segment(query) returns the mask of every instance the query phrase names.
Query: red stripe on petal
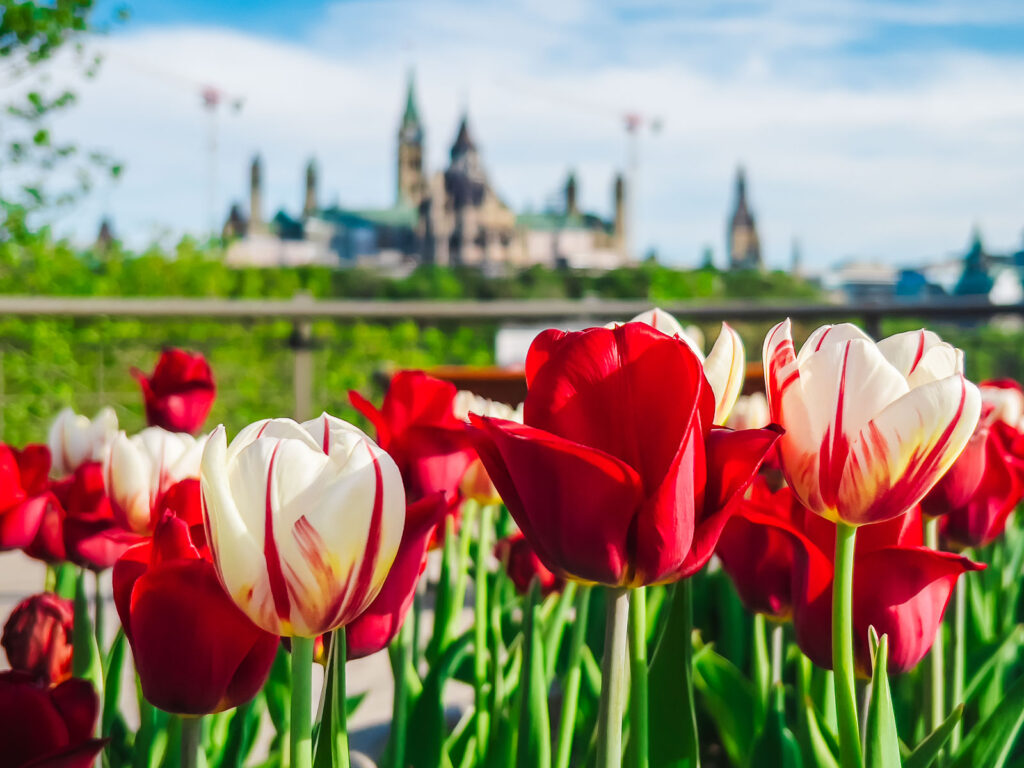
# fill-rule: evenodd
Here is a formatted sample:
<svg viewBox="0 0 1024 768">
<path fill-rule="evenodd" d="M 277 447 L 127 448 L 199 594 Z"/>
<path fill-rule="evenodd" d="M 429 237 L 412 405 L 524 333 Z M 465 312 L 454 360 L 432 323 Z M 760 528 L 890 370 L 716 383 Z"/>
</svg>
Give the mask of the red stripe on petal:
<svg viewBox="0 0 1024 768">
<path fill-rule="evenodd" d="M 272 486 L 273 470 L 280 441 L 273 449 L 268 467 L 265 507 L 264 555 L 266 563 L 270 588 L 277 614 L 280 619 L 285 620 L 289 618 L 291 610 L 287 582 L 284 575 L 274 535 L 273 525 Z"/>
<path fill-rule="evenodd" d="M 324 432 L 322 444 L 322 448 L 325 455 L 329 455 L 330 447 L 330 433 L 329 422 L 326 414 L 324 414 L 323 420 Z"/>
<path fill-rule="evenodd" d="M 367 444 L 367 449 L 371 454 L 375 476 L 375 487 L 373 507 L 367 539 L 367 545 L 365 553 L 360 565 L 354 591 L 357 605 L 360 610 L 366 605 L 366 597 L 372 583 L 380 549 L 383 520 L 383 478 L 379 462 L 371 447 Z"/>
<path fill-rule="evenodd" d="M 843 430 L 846 383 L 849 353 L 851 344 L 848 340 L 845 345 L 838 389 L 834 423 L 826 430 L 822 443 L 819 468 L 819 485 L 823 502 L 830 507 L 834 507 L 837 500 L 840 482 L 849 454 L 849 442 Z"/>
<path fill-rule="evenodd" d="M 828 326 L 824 331 L 821 336 L 815 348 L 814 352 L 820 351 L 826 339 L 832 330 L 834 326 Z"/>
<path fill-rule="evenodd" d="M 913 373 L 923 357 L 925 346 L 925 332 L 922 328 L 919 332 L 918 346 L 915 355 L 914 359 L 907 374 L 908 376 Z"/>
</svg>

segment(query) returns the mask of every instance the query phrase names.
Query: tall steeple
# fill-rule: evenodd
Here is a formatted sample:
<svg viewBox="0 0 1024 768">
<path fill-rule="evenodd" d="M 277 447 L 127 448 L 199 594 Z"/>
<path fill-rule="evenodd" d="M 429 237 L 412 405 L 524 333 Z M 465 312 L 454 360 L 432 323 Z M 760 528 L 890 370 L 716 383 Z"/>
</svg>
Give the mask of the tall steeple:
<svg viewBox="0 0 1024 768">
<path fill-rule="evenodd" d="M 303 216 L 307 218 L 315 214 L 318 209 L 317 190 L 317 168 L 316 161 L 311 158 L 306 166 L 305 177 L 305 194 L 303 208 Z"/>
<path fill-rule="evenodd" d="M 763 265 L 755 219 L 748 205 L 745 172 L 742 166 L 737 169 L 735 186 L 736 204 L 730 220 L 727 236 L 730 269 L 761 269 Z"/>
<path fill-rule="evenodd" d="M 423 197 L 425 186 L 423 163 L 423 145 L 424 133 L 420 120 L 416 97 L 414 75 L 410 69 L 407 84 L 405 106 L 398 133 L 397 179 L 396 203 L 402 205 L 418 206 Z"/>
<path fill-rule="evenodd" d="M 252 159 L 250 171 L 250 210 L 247 235 L 266 233 L 267 229 L 262 214 L 262 169 L 260 157 L 257 153 Z"/>
</svg>

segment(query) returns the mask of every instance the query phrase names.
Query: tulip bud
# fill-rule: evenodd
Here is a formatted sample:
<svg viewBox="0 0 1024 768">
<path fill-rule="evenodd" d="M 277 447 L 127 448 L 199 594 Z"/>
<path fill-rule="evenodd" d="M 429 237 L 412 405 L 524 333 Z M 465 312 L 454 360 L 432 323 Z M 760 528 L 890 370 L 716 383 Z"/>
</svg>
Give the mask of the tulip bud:
<svg viewBox="0 0 1024 768">
<path fill-rule="evenodd" d="M 26 672 L 45 685 L 56 685 L 71 676 L 73 614 L 72 602 L 51 593 L 41 593 L 26 598 L 13 610 L 5 625 L 0 640 L 12 669 Z"/>
<path fill-rule="evenodd" d="M 83 415 L 76 414 L 70 407 L 61 410 L 51 425 L 47 441 L 52 457 L 52 472 L 54 477 L 60 477 L 72 473 L 82 464 L 89 461 L 103 461 L 111 444 L 118 433 L 118 421 L 113 409 L 106 407 L 99 411 L 92 420 Z"/>
<path fill-rule="evenodd" d="M 140 534 L 147 534 L 153 531 L 162 497 L 174 484 L 183 479 L 198 476 L 200 460 L 206 438 L 197 439 L 188 434 L 170 432 L 158 427 L 148 427 L 130 438 L 122 431 L 114 441 L 106 458 L 105 473 L 107 490 L 116 516 L 123 527 Z"/>
<path fill-rule="evenodd" d="M 398 467 L 367 435 L 348 423 L 325 414 L 301 425 L 289 419 L 265 420 L 244 428 L 228 446 L 223 426 L 213 432 L 202 457 L 201 480 L 208 539 L 223 586 L 237 605 L 259 626 L 276 635 L 312 637 L 351 622 L 375 599 L 395 558 L 402 535 L 405 513 L 405 496 Z"/>
<path fill-rule="evenodd" d="M 766 387 L 772 420 L 786 429 L 778 444 L 783 473 L 798 498 L 807 508 L 831 520 L 853 525 L 877 523 L 900 515 L 918 503 L 958 458 L 978 423 L 981 406 L 979 389 L 963 377 L 962 353 L 926 330 L 898 334 L 876 343 L 853 324 L 825 326 L 812 333 L 797 355 L 788 319 L 773 328 L 765 339 L 763 354 Z"/>
<path fill-rule="evenodd" d="M 213 404 L 216 390 L 210 367 L 203 355 L 189 353 L 180 349 L 173 348 L 163 351 L 151 377 L 136 369 L 131 370 L 143 390 L 147 421 L 150 426 L 156 426 L 175 432 L 195 433 L 201 428 Z"/>
</svg>

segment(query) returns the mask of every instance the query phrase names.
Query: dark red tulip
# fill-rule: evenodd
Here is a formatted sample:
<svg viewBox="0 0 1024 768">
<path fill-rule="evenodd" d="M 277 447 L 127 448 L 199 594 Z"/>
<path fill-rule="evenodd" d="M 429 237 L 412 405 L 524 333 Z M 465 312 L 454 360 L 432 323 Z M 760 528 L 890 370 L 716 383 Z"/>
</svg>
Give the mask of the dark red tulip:
<svg viewBox="0 0 1024 768">
<path fill-rule="evenodd" d="M 542 594 L 548 594 L 561 588 L 564 582 L 544 565 L 523 534 L 518 532 L 498 541 L 495 550 L 495 556 L 504 564 L 506 571 L 518 593 L 527 594 L 536 579 Z"/>
<path fill-rule="evenodd" d="M 0 551 L 23 548 L 31 544 L 38 535 L 49 505 L 52 504 L 48 479 L 51 463 L 50 449 L 43 445 L 30 445 L 21 451 L 0 443 Z"/>
<path fill-rule="evenodd" d="M 365 657 L 385 648 L 398 633 L 412 604 L 418 582 L 426 563 L 428 544 L 437 526 L 443 519 L 449 507 L 442 494 L 436 493 L 407 506 L 405 526 L 396 558 L 378 595 L 366 610 L 346 627 L 347 653 L 349 659 Z"/>
<path fill-rule="evenodd" d="M 48 686 L 58 684 L 70 677 L 72 657 L 73 607 L 71 601 L 50 593 L 41 593 L 28 597 L 15 607 L 4 626 L 1 641 L 12 669 L 30 674 L 35 680 Z"/>
<path fill-rule="evenodd" d="M 760 474 L 751 486 L 748 497 L 739 501 L 718 542 L 716 552 L 745 606 L 753 612 L 764 614 L 776 620 L 790 619 L 793 607 L 792 583 L 798 544 L 792 532 L 801 524 L 804 510 L 787 486 L 771 493 L 768 479 Z"/>
<path fill-rule="evenodd" d="M 1012 382 L 984 382 L 979 386 L 983 402 L 982 417 L 966 448 L 951 468 L 922 502 L 922 510 L 928 515 L 941 518 L 941 529 L 944 539 L 956 547 L 980 547 L 992 542 L 1004 532 L 1007 519 L 1024 497 L 1024 439 L 1019 428 L 1020 411 L 1024 401 L 1019 385 Z"/>
<path fill-rule="evenodd" d="M 671 582 L 693 574 L 706 563 L 731 512 L 731 502 L 743 492 L 778 436 L 775 431 L 712 429 L 716 400 L 696 354 L 683 342 L 641 323 L 627 323 L 614 329 L 596 328 L 578 332 L 545 331 L 533 342 L 526 362 L 527 386 L 523 424 L 492 418 L 471 416 L 478 453 L 512 515 L 546 567 L 559 576 L 617 586 L 634 586 Z"/>
<path fill-rule="evenodd" d="M 87 462 L 82 464 L 68 477 L 52 483 L 52 494 L 57 503 L 49 505 L 38 535 L 25 550 L 26 554 L 48 562 L 58 562 L 66 560 L 95 571 L 101 571 L 111 567 L 128 548 L 142 541 L 141 537 L 122 529 L 117 523 L 104 487 L 102 464 L 98 462 Z"/>
<path fill-rule="evenodd" d="M 454 385 L 429 376 L 421 371 L 401 371 L 394 376 L 379 410 L 355 391 L 349 391 L 350 402 L 375 426 L 377 442 L 396 462 L 402 475 L 408 501 L 412 503 L 432 494 L 442 492 L 449 501 L 457 502 L 460 481 L 475 455 L 466 435 L 465 424 L 456 417 L 453 408 L 456 392 Z"/>
<path fill-rule="evenodd" d="M 19 671 L 0 672 L 0 758 L 6 768 L 90 768 L 107 740 L 92 738 L 98 714 L 98 699 L 89 682 L 79 679 L 69 679 L 52 688 L 38 683 L 29 675 Z"/>
<path fill-rule="evenodd" d="M 255 626 L 223 590 L 211 559 L 204 557 L 191 541 L 188 523 L 167 512 L 158 525 L 153 538 L 128 550 L 113 567 L 113 599 L 131 647 L 145 698 L 156 707 L 176 714 L 201 715 L 225 710 L 250 700 L 261 688 L 269 674 L 279 639 Z"/>
<path fill-rule="evenodd" d="M 920 512 L 916 507 L 904 515 L 885 522 L 860 527 L 856 543 L 853 582 L 853 628 L 856 666 L 860 675 L 870 675 L 868 629 L 873 626 L 879 635 L 888 634 L 889 646 L 888 673 L 893 674 L 909 671 L 926 655 L 932 644 L 958 577 L 967 571 L 980 570 L 986 567 L 957 554 L 937 551 L 921 546 L 922 528 Z M 835 533 L 834 524 L 805 509 L 802 529 L 793 531 L 799 544 L 794 583 L 794 622 L 798 644 L 814 663 L 824 668 L 832 668 L 831 623 L 833 564 Z"/>
<path fill-rule="evenodd" d="M 173 432 L 197 433 L 207 418 L 215 397 L 216 389 L 210 366 L 202 354 L 171 348 L 162 352 L 152 376 L 147 376 L 137 369 L 132 369 L 132 373 L 139 382 L 143 392 L 147 422 L 151 426 L 158 426 Z"/>
</svg>

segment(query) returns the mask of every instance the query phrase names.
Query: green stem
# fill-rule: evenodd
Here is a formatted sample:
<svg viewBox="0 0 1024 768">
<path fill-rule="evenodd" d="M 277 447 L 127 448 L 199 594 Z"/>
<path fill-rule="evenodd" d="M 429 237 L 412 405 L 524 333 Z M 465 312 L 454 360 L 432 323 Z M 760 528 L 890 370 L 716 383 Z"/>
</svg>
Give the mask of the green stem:
<svg viewBox="0 0 1024 768">
<path fill-rule="evenodd" d="M 629 614 L 630 590 L 622 588 L 609 588 L 607 592 L 606 625 L 602 666 L 602 687 L 599 705 L 597 755 L 597 768 L 620 768 L 622 755 L 621 744 L 624 703 L 628 620 Z"/>
<path fill-rule="evenodd" d="M 350 754 L 347 727 L 347 685 L 346 681 L 347 647 L 346 628 L 342 626 L 335 630 L 332 637 L 333 667 L 331 671 L 334 676 L 334 686 L 333 715 L 335 719 L 336 727 L 335 737 L 331 744 L 334 758 L 333 765 L 337 768 L 350 768 Z"/>
<path fill-rule="evenodd" d="M 291 638 L 292 676 L 290 727 L 290 744 L 291 768 L 311 768 L 312 764 L 311 680 L 314 646 L 314 639 L 296 636 Z"/>
<path fill-rule="evenodd" d="M 409 694 L 407 680 L 407 672 L 413 661 L 413 636 L 411 623 L 407 621 L 403 625 L 398 635 L 399 651 L 399 662 L 394 681 L 395 686 L 393 706 L 393 714 L 391 730 L 391 749 L 390 753 L 392 768 L 403 768 L 405 761 L 406 733 L 408 717 L 408 702 Z"/>
<path fill-rule="evenodd" d="M 954 588 L 954 625 L 953 636 L 954 640 L 952 680 L 952 702 L 955 706 L 964 702 L 966 643 L 966 618 L 968 581 L 962 576 Z M 954 727 L 950 737 L 950 754 L 956 754 L 961 741 L 962 731 L 962 724 L 959 720 Z"/>
<path fill-rule="evenodd" d="M 862 764 L 854 674 L 852 616 L 852 595 L 856 528 L 839 521 L 836 525 L 836 532 L 832 616 L 832 652 L 841 759 L 841 768 L 859 768 Z"/>
<path fill-rule="evenodd" d="M 784 651 L 785 647 L 784 640 L 784 624 L 777 622 L 773 622 L 771 626 L 771 680 L 772 684 L 778 683 L 782 682 L 784 659 Z"/>
<path fill-rule="evenodd" d="M 487 704 L 488 688 L 488 647 L 487 640 L 488 618 L 488 593 L 487 560 L 490 549 L 490 532 L 492 525 L 492 507 L 488 505 L 480 508 L 475 566 L 474 635 L 474 677 L 475 711 L 474 717 L 477 763 L 483 765 L 486 759 L 489 737 L 489 712 Z"/>
<path fill-rule="evenodd" d="M 585 642 L 590 596 L 590 588 L 580 584 L 576 596 L 575 615 L 570 645 L 567 671 L 563 684 L 563 698 L 558 738 L 555 768 L 569 768 L 576 718 L 581 678 L 581 668 L 582 650 Z"/>
<path fill-rule="evenodd" d="M 101 587 L 101 578 L 99 572 L 94 572 L 94 626 L 94 630 L 98 648 L 101 653 L 101 659 L 104 649 L 104 602 Z"/>
<path fill-rule="evenodd" d="M 135 739 L 132 757 L 132 768 L 148 768 L 154 733 L 154 719 L 155 711 L 153 707 L 144 697 L 139 689 L 138 702 L 140 717 L 140 726 Z"/>
<path fill-rule="evenodd" d="M 202 717 L 181 717 L 181 745 L 180 764 L 181 768 L 196 768 L 199 764 L 199 754 L 202 730 Z"/>
<path fill-rule="evenodd" d="M 755 612 L 752 623 L 753 632 L 752 645 L 752 661 L 754 682 L 756 683 L 765 711 L 768 709 L 770 688 L 772 680 L 772 663 L 770 658 L 766 636 L 766 620 L 764 614 Z"/>
<path fill-rule="evenodd" d="M 646 589 L 641 587 L 634 590 L 631 597 L 629 627 L 630 671 L 630 737 L 628 754 L 632 768 L 647 768 L 649 759 L 648 688 L 647 638 L 646 625 Z"/>
<path fill-rule="evenodd" d="M 945 659 L 943 626 L 940 622 L 928 658 L 929 672 L 929 690 L 930 718 L 928 730 L 933 731 L 942 724 L 946 716 L 945 697 Z M 924 524 L 924 537 L 926 546 L 937 551 L 939 547 L 938 538 L 938 518 L 927 518 Z"/>
<path fill-rule="evenodd" d="M 699 768 L 700 762 L 699 740 L 696 716 L 693 667 L 693 587 L 691 578 L 685 578 L 676 585 L 676 593 L 682 607 L 683 631 L 684 640 L 681 650 L 683 672 L 684 676 L 683 683 L 684 694 L 688 701 L 689 722 L 682 725 L 690 731 L 689 739 L 684 740 L 692 744 L 692 758 L 690 768 Z"/>
</svg>

